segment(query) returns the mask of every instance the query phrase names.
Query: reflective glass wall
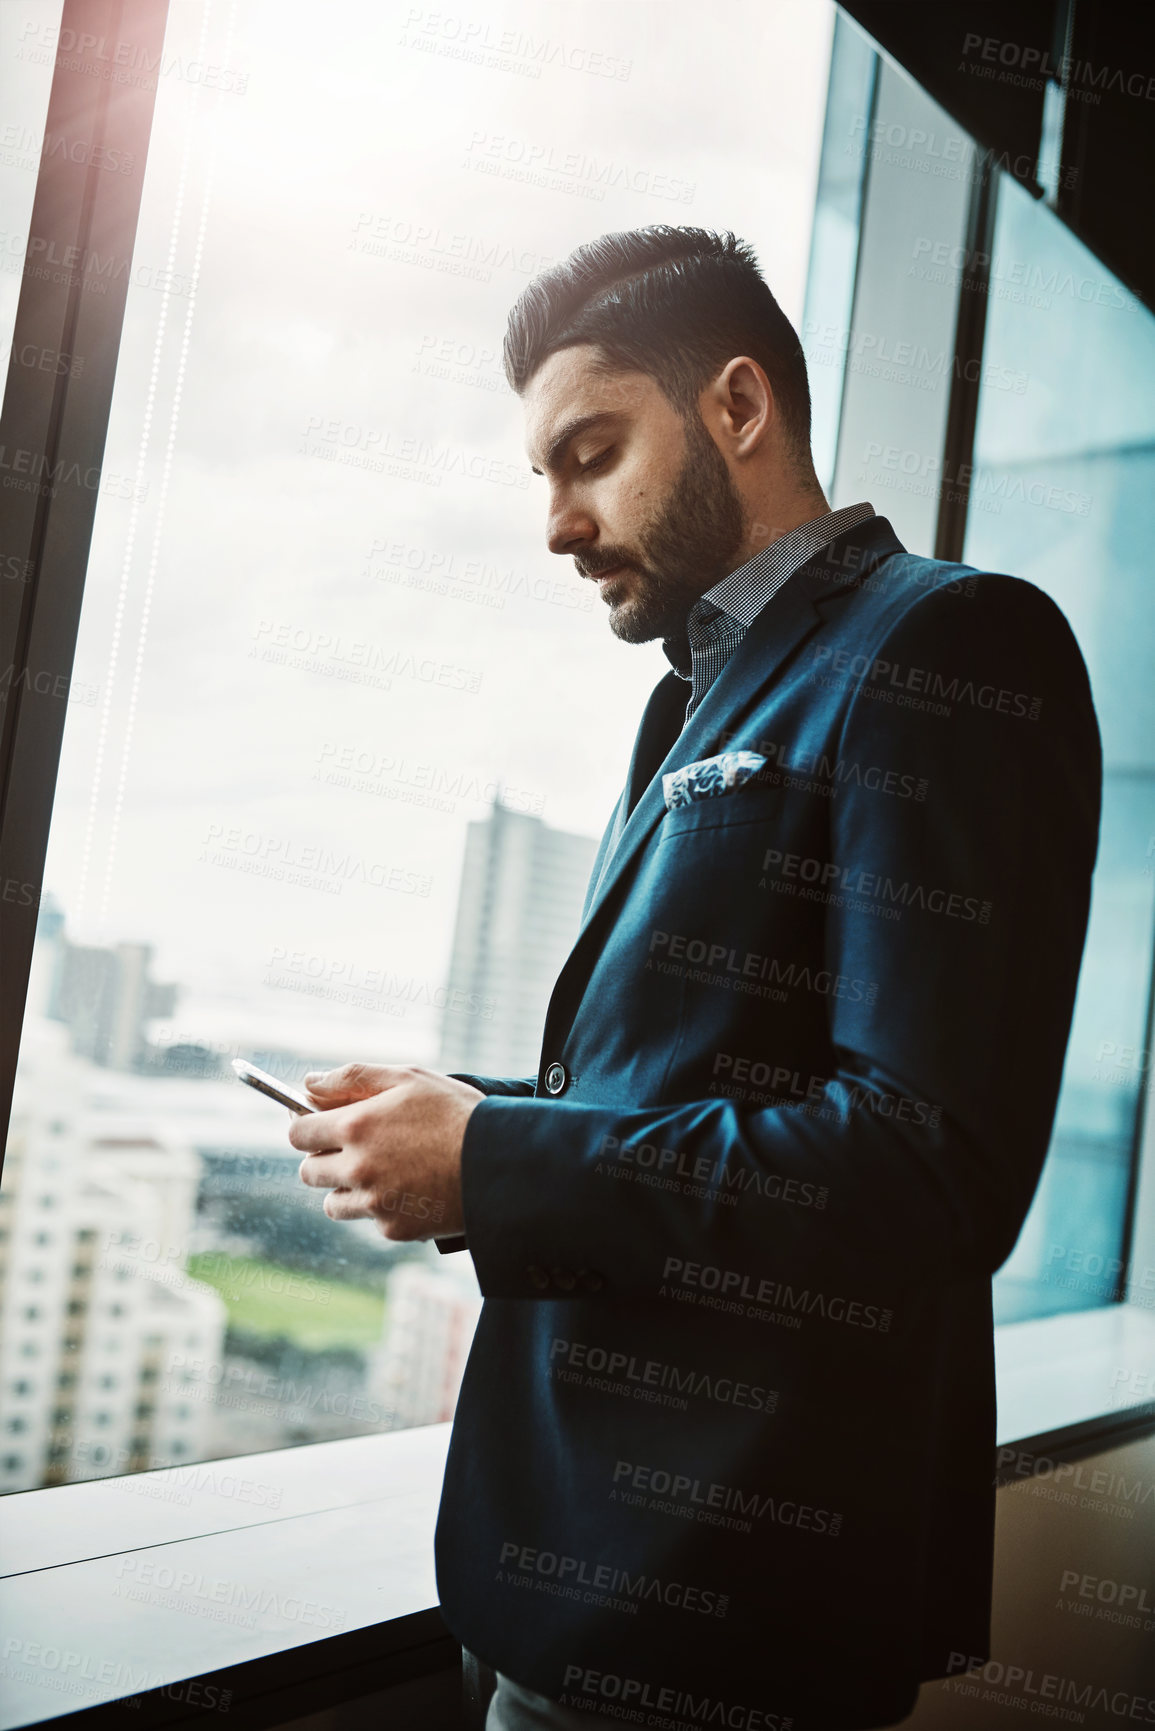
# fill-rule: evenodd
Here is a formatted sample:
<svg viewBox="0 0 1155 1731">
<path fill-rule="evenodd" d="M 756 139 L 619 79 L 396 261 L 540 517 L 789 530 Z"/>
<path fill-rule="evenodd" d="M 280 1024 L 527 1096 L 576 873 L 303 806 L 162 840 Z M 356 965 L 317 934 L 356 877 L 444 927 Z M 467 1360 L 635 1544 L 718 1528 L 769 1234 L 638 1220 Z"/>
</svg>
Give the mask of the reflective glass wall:
<svg viewBox="0 0 1155 1731">
<path fill-rule="evenodd" d="M 826 341 L 843 353 L 839 398 L 817 388 L 818 434 L 835 446 L 833 505 L 868 496 L 914 552 L 931 553 L 944 508 L 966 503 L 964 562 L 1030 579 L 1054 597 L 1073 626 L 1089 670 L 1103 739 L 1105 776 L 1102 830 L 1088 939 L 1053 1138 L 1037 1197 L 1014 1252 L 994 1280 L 996 1320 L 1006 1323 L 1109 1304 L 1125 1291 L 1129 1245 L 1149 1236 L 1149 1224 L 1134 1217 L 1135 1170 L 1148 1094 L 1155 913 L 1155 617 L 1149 574 L 1155 474 L 1155 319 L 1073 236 L 1044 203 L 1034 201 L 902 72 L 876 56 L 866 35 L 839 20 L 807 305 L 811 371 L 819 371 L 819 308 L 849 306 L 845 329 L 828 319 Z M 982 355 L 960 364 L 954 327 L 962 292 L 988 273 Z M 968 248 L 977 177 L 986 167 L 994 176 L 995 221 L 988 271 Z M 978 417 L 973 450 L 950 448 L 949 392 L 977 383 Z M 1132 1268 L 1131 1302 L 1153 1302 L 1155 1277 L 1148 1257 L 1140 1280 Z M 834 171 L 861 139 L 861 185 Z M 1024 1015 L 1029 1013 L 1030 982 L 1023 982 Z M 830 234 L 854 237 L 832 250 Z"/>
<path fill-rule="evenodd" d="M 1022 395 L 985 387 L 981 393 L 965 551 L 966 562 L 1026 577 L 1054 597 L 1072 624 L 1088 666 L 1103 741 L 1104 773 L 1103 818 L 1090 926 L 1055 1133 L 1043 1182 L 1017 1248 L 997 1279 L 1000 1317 L 1010 1320 L 1110 1301 L 1120 1281 L 1131 1170 L 1146 1085 L 1155 906 L 1155 602 L 1151 584 L 1151 549 L 1155 532 L 1155 320 L 1049 210 L 1005 177 L 1000 185 L 987 314 L 984 362 L 1027 379 Z"/>
</svg>

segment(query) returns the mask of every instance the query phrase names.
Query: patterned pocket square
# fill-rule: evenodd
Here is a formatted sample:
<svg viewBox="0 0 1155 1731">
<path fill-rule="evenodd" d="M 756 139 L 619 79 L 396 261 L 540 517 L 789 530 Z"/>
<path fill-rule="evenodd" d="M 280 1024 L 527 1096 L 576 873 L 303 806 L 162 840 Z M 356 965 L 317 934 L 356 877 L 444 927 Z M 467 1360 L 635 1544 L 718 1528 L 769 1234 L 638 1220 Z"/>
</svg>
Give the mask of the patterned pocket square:
<svg viewBox="0 0 1155 1731">
<path fill-rule="evenodd" d="M 757 752 L 741 750 L 725 753 L 690 764 L 662 777 L 665 806 L 670 810 L 724 794 L 746 783 L 764 767 L 768 760 Z"/>
</svg>

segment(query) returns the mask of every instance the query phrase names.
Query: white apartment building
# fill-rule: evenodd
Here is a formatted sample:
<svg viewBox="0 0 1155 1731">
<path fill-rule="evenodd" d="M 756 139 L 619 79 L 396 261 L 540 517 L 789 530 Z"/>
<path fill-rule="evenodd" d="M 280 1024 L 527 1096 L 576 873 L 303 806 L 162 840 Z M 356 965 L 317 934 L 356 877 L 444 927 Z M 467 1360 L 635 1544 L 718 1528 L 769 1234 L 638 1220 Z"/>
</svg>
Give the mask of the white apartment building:
<svg viewBox="0 0 1155 1731">
<path fill-rule="evenodd" d="M 440 1422 L 452 1418 L 482 1300 L 470 1262 L 462 1258 L 438 1266 L 421 1262 L 405 1262 L 390 1275 L 383 1343 L 370 1369 L 370 1390 L 387 1417 L 387 1429 L 402 1429 Z"/>
<path fill-rule="evenodd" d="M 197 1459 L 203 1451 L 208 1410 L 162 1374 L 175 1355 L 200 1363 L 221 1361 L 226 1317 L 220 1296 L 181 1272 L 181 1249 L 189 1240 L 200 1166 L 194 1150 L 154 1133 L 139 1117 L 130 1122 L 110 1107 L 109 1091 L 121 1080 L 70 1053 L 66 1028 L 30 1011 L 25 1025 L 0 1203 L 0 1490 L 10 1491 Z M 152 1254 L 153 1245 L 167 1247 L 164 1261 Z"/>
</svg>

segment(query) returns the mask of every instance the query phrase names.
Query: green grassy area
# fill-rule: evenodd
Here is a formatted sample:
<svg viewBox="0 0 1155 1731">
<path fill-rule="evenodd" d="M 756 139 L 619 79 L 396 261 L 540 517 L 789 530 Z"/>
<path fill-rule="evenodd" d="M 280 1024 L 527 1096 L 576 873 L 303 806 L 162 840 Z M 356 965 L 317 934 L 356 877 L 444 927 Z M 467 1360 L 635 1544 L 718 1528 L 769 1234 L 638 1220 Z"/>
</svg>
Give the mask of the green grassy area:
<svg viewBox="0 0 1155 1731">
<path fill-rule="evenodd" d="M 314 1351 L 343 1347 L 372 1347 L 381 1339 L 385 1305 L 384 1293 L 329 1280 L 258 1259 L 226 1256 L 213 1252 L 189 1257 L 188 1274 L 217 1291 L 226 1303 L 230 1327 L 268 1337 L 284 1336 L 303 1349 Z"/>
</svg>

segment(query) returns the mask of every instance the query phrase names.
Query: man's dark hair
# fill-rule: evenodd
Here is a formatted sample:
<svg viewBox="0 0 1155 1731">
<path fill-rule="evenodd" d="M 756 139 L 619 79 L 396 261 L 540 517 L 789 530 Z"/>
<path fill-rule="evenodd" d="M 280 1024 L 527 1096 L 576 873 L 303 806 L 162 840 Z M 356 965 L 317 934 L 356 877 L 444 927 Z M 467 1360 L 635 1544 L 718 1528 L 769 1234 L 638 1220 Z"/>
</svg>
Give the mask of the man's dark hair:
<svg viewBox="0 0 1155 1731">
<path fill-rule="evenodd" d="M 521 293 L 509 316 L 502 360 L 508 383 L 520 395 L 542 362 L 554 352 L 578 344 L 594 344 L 602 351 L 604 371 L 634 370 L 650 375 L 682 416 L 697 412 L 699 393 L 735 355 L 746 354 L 759 362 L 771 383 L 790 454 L 804 471 L 810 471 L 810 398 L 805 364 L 797 334 L 763 279 L 753 249 L 730 233 L 659 224 L 605 235 L 579 246 L 564 260 L 542 271 Z"/>
</svg>

